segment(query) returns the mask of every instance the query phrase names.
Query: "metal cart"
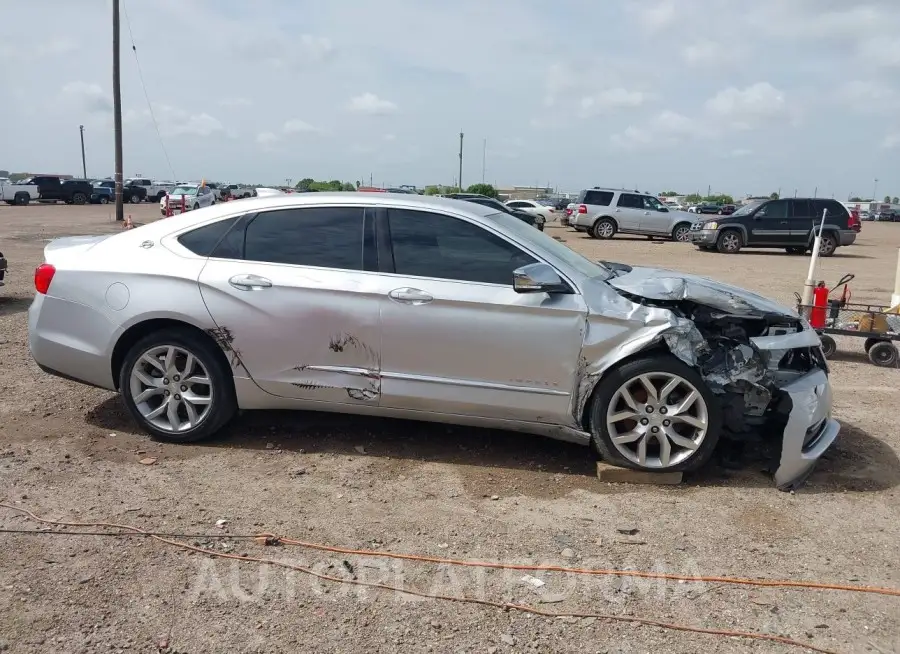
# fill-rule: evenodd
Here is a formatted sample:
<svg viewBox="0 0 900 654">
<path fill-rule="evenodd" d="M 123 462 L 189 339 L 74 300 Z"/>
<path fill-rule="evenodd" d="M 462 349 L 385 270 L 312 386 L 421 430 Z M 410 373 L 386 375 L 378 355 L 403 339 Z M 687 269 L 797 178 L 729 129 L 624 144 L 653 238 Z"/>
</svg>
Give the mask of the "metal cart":
<svg viewBox="0 0 900 654">
<path fill-rule="evenodd" d="M 832 335 L 848 336 L 865 339 L 864 347 L 869 359 L 874 365 L 882 367 L 897 367 L 900 356 L 895 342 L 900 340 L 900 314 L 890 312 L 890 307 L 872 304 L 849 302 L 846 291 L 840 300 L 829 299 L 826 306 L 802 305 L 799 294 L 795 294 L 799 313 L 808 319 L 821 338 L 823 353 L 827 358 L 833 355 L 838 347 Z M 854 276 L 846 275 L 830 292 L 841 286 L 845 286 Z"/>
</svg>

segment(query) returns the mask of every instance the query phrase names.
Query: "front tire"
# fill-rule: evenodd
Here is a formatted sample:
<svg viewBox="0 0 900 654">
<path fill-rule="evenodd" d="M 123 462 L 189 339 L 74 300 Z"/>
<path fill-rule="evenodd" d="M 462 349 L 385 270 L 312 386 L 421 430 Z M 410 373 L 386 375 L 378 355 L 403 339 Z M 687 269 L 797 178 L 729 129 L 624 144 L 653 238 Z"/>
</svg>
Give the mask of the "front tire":
<svg viewBox="0 0 900 654">
<path fill-rule="evenodd" d="M 590 410 L 590 427 L 594 449 L 609 464 L 652 472 L 691 471 L 702 467 L 712 455 L 721 433 L 721 409 L 717 400 L 697 372 L 671 355 L 656 355 L 629 361 L 610 372 L 595 389 Z"/>
<path fill-rule="evenodd" d="M 608 218 L 601 218 L 595 222 L 591 229 L 590 233 L 592 237 L 605 240 L 613 238 L 617 231 L 617 227 L 614 221 Z"/>
<path fill-rule="evenodd" d="M 889 341 L 880 341 L 873 344 L 868 351 L 869 360 L 875 365 L 881 367 L 896 367 L 900 356 L 897 349 L 893 343 Z"/>
<path fill-rule="evenodd" d="M 237 406 L 233 383 L 233 376 L 216 345 L 198 333 L 183 329 L 169 328 L 151 333 L 136 342 L 127 353 L 119 374 L 119 387 L 127 408 L 137 423 L 155 440 L 178 443 L 192 442 L 212 436 L 228 423 L 235 413 Z"/>
<path fill-rule="evenodd" d="M 672 232 L 672 240 L 678 242 L 686 242 L 690 240 L 690 224 L 686 223 L 682 223 L 677 225 L 676 225 Z"/>
<path fill-rule="evenodd" d="M 739 252 L 743 245 L 741 233 L 736 230 L 732 229 L 723 231 L 718 237 L 716 247 L 720 253 L 735 254 Z"/>
</svg>

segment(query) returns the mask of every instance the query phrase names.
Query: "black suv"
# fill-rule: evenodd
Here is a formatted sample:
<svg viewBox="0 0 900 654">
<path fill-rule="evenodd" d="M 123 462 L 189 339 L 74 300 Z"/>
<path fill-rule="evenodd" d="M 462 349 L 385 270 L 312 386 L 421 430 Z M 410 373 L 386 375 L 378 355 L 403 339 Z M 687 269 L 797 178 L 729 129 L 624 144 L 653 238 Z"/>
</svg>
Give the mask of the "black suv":
<svg viewBox="0 0 900 654">
<path fill-rule="evenodd" d="M 826 208 L 827 213 L 822 232 L 820 256 L 831 256 L 838 247 L 850 245 L 855 241 L 859 219 L 851 214 L 841 203 L 832 199 L 794 198 L 751 202 L 741 207 L 731 215 L 700 219 L 691 228 L 689 240 L 702 250 L 715 249 L 723 253 L 738 253 L 742 247 L 783 248 L 790 254 L 804 254 L 810 249 Z"/>
<path fill-rule="evenodd" d="M 34 176 L 20 183 L 38 186 L 39 197 L 40 201 L 63 201 L 67 204 L 84 204 L 90 200 L 93 190 L 91 182 L 87 180 L 63 180 L 57 176 Z"/>
</svg>

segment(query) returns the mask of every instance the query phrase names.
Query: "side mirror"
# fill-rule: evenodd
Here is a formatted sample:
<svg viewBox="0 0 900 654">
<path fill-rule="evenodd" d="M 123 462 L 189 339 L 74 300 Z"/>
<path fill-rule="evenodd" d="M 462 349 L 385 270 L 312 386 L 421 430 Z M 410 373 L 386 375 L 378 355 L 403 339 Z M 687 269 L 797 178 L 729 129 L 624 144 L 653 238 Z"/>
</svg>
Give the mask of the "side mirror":
<svg viewBox="0 0 900 654">
<path fill-rule="evenodd" d="M 544 263 L 535 263 L 524 266 L 513 271 L 513 282 L 514 290 L 518 293 L 572 293 L 570 288 L 552 267 Z"/>
</svg>

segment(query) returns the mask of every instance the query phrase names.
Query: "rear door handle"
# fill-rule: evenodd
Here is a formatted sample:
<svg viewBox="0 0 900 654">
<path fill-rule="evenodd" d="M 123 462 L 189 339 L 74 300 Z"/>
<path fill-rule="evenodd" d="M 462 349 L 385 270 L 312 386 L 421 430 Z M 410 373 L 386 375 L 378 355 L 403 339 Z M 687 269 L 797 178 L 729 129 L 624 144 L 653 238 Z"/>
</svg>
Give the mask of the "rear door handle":
<svg viewBox="0 0 900 654">
<path fill-rule="evenodd" d="M 232 276 L 229 280 L 229 284 L 236 289 L 245 291 L 258 290 L 272 287 L 272 283 L 269 279 L 253 274 L 244 274 Z"/>
<path fill-rule="evenodd" d="M 391 290 L 388 295 L 393 300 L 399 303 L 413 305 L 420 305 L 429 303 L 434 299 L 433 296 L 419 289 L 407 287 Z"/>
</svg>

